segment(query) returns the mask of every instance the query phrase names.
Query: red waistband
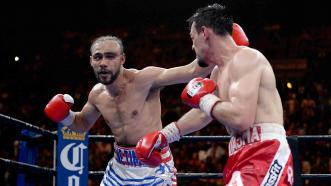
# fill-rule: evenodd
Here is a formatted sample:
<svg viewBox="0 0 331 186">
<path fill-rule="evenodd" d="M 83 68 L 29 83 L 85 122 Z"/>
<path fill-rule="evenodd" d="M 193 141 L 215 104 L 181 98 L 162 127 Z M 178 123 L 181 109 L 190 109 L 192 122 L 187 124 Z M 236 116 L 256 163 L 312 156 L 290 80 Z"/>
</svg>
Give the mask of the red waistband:
<svg viewBox="0 0 331 186">
<path fill-rule="evenodd" d="M 234 136 L 232 136 L 230 141 L 229 144 L 229 155 L 231 155 L 243 147 L 249 144 L 251 144 L 259 142 L 266 140 L 275 139 L 282 140 L 286 139 L 286 133 L 284 128 L 282 125 L 274 123 L 263 123 L 259 124 L 255 124 L 246 130 L 240 135 Z"/>
</svg>

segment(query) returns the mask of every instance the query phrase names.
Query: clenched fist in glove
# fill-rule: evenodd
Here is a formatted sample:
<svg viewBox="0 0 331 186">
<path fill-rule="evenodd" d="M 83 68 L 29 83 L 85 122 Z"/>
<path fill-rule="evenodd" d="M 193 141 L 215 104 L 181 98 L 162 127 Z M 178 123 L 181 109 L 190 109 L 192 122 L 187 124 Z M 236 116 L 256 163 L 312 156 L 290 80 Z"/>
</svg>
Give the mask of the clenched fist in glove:
<svg viewBox="0 0 331 186">
<path fill-rule="evenodd" d="M 173 122 L 165 127 L 165 128 L 159 131 L 155 131 L 146 135 L 141 139 L 137 143 L 135 151 L 138 159 L 142 162 L 150 167 L 154 167 L 159 166 L 162 162 L 161 152 L 160 152 L 162 148 L 166 147 L 169 143 L 171 143 L 180 139 L 180 133 L 178 128 L 175 122 Z"/>
<path fill-rule="evenodd" d="M 238 46 L 249 46 L 249 41 L 245 33 L 239 24 L 235 23 L 233 23 L 233 28 L 232 35 L 233 39 Z"/>
<path fill-rule="evenodd" d="M 73 98 L 70 95 L 66 94 L 57 94 L 52 98 L 46 106 L 44 110 L 44 113 L 53 121 L 57 123 L 62 123 L 62 124 L 67 126 L 71 125 L 74 119 L 74 114 L 70 109 L 74 102 Z"/>
<path fill-rule="evenodd" d="M 182 92 L 181 97 L 182 101 L 186 104 L 194 108 L 199 108 L 210 116 L 211 116 L 211 113 L 212 109 L 216 103 L 220 101 L 220 99 L 212 93 L 216 90 L 216 85 L 213 80 L 207 78 L 203 78 L 199 77 L 191 80 Z"/>
</svg>

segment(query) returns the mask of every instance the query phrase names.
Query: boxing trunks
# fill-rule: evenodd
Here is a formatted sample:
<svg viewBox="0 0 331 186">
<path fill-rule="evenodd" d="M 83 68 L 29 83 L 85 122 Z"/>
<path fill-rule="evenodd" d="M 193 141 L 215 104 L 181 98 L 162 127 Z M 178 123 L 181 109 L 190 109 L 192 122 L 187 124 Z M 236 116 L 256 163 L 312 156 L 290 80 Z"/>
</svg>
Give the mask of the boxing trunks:
<svg viewBox="0 0 331 186">
<path fill-rule="evenodd" d="M 163 163 L 159 166 L 155 168 L 151 168 L 141 162 L 137 159 L 134 147 L 124 147 L 118 146 L 115 142 L 114 147 L 115 151 L 114 156 L 109 162 L 107 167 L 102 181 L 100 185 L 103 186 L 139 186 L 177 186 L 176 173 L 176 168 L 175 170 L 173 159 L 169 146 L 166 147 L 161 150 L 162 158 Z"/>
<path fill-rule="evenodd" d="M 292 155 L 286 139 L 286 134 L 283 126 L 278 124 L 270 123 L 263 123 L 261 124 L 256 124 L 249 128 L 240 135 L 231 137 L 229 144 L 229 158 L 224 169 L 224 176 L 225 184 L 229 186 L 274 186 L 293 185 L 293 170 Z"/>
</svg>

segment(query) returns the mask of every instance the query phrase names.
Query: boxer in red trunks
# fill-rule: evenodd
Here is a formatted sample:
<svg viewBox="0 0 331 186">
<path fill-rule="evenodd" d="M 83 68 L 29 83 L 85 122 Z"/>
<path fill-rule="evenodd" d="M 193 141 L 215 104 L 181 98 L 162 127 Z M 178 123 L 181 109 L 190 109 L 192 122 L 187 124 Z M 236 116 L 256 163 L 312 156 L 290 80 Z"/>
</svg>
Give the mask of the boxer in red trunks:
<svg viewBox="0 0 331 186">
<path fill-rule="evenodd" d="M 276 87 L 275 75 L 269 62 L 261 52 L 246 46 L 238 46 L 231 36 L 233 19 L 228 15 L 225 6 L 214 4 L 197 10 L 197 11 L 188 21 L 191 27 L 190 35 L 192 39 L 197 58 L 202 60 L 207 64 L 217 65 L 211 73 L 210 79 L 196 78 L 190 81 L 183 91 L 181 97 L 184 103 L 194 108 L 176 122 L 171 123 L 161 130 L 148 134 L 137 143 L 136 149 L 139 158 L 148 161 L 159 161 L 157 150 L 171 142 L 179 140 L 181 136 L 201 129 L 214 119 L 223 124 L 231 136 L 229 147 L 229 158 L 224 169 L 224 179 L 226 185 L 247 186 L 261 185 L 265 186 L 278 185 L 293 185 L 293 170 L 292 157 L 283 125 L 283 110 L 280 96 Z"/>
</svg>

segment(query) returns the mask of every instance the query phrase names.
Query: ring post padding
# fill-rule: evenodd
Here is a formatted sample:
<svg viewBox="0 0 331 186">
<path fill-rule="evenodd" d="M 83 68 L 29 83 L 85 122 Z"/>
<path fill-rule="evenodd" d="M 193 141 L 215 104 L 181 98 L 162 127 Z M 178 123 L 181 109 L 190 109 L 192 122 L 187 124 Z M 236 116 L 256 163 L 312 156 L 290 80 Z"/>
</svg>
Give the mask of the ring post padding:
<svg viewBox="0 0 331 186">
<path fill-rule="evenodd" d="M 57 153 L 56 160 L 57 158 L 57 174 L 56 185 L 87 186 L 88 184 L 88 134 L 84 132 L 85 133 L 76 132 L 61 124 L 58 125 L 58 130 Z"/>
</svg>

